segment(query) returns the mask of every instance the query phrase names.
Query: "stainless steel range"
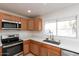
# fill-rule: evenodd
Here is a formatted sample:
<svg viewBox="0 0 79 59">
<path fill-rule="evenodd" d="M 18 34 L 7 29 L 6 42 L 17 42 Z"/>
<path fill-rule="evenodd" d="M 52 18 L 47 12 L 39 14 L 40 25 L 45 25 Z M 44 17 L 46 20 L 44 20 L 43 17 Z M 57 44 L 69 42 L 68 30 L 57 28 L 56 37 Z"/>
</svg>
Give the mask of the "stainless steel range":
<svg viewBox="0 0 79 59">
<path fill-rule="evenodd" d="M 3 49 L 2 50 L 2 55 L 4 56 L 8 56 L 19 55 L 23 53 L 23 40 L 20 40 L 18 35 L 11 35 L 5 36 L 7 35 L 3 36 L 2 35 L 1 40 Z"/>
</svg>

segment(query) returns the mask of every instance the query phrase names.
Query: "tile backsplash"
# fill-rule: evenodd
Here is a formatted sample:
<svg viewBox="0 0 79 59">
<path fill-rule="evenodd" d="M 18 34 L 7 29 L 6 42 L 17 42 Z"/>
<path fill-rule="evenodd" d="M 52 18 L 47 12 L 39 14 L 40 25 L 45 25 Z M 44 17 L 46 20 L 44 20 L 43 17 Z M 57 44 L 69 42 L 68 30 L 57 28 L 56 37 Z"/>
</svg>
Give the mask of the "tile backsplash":
<svg viewBox="0 0 79 59">
<path fill-rule="evenodd" d="M 8 35 L 19 34 L 19 38 L 21 39 L 25 39 L 30 37 L 31 35 L 31 33 L 27 31 L 14 30 L 2 30 L 4 31 L 0 32 L 0 38 L 1 40 L 1 36 L 4 35 Z"/>
</svg>

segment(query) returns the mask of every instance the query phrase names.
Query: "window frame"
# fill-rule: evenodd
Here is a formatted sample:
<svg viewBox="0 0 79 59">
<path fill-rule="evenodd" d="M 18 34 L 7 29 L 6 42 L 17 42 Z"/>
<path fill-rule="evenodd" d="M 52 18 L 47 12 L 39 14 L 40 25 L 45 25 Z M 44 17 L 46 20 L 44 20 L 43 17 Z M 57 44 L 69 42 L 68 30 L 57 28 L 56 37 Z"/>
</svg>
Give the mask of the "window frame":
<svg viewBox="0 0 79 59">
<path fill-rule="evenodd" d="M 69 36 L 60 36 L 58 35 L 58 22 L 60 22 L 60 21 L 66 21 L 66 20 L 58 20 L 57 19 L 54 21 L 56 23 L 56 35 L 53 36 L 58 36 L 58 37 L 69 37 L 69 38 L 77 38 L 77 16 L 74 17 L 74 19 L 71 19 L 76 21 L 76 36 L 75 37 L 69 37 Z M 71 20 L 69 20 L 70 22 Z M 49 23 L 51 23 L 50 21 Z M 67 21 L 68 21 L 68 20 Z M 53 23 L 53 22 L 52 23 Z"/>
</svg>

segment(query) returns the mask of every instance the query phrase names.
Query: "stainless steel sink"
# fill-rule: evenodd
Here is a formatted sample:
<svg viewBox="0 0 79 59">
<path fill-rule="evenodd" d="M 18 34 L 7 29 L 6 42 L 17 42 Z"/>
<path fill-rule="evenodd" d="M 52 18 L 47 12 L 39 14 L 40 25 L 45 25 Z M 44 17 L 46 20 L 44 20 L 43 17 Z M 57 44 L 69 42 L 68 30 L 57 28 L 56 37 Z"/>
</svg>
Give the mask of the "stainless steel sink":
<svg viewBox="0 0 79 59">
<path fill-rule="evenodd" d="M 61 43 L 59 42 L 57 42 L 53 40 L 43 40 L 46 42 L 58 45 Z"/>
</svg>

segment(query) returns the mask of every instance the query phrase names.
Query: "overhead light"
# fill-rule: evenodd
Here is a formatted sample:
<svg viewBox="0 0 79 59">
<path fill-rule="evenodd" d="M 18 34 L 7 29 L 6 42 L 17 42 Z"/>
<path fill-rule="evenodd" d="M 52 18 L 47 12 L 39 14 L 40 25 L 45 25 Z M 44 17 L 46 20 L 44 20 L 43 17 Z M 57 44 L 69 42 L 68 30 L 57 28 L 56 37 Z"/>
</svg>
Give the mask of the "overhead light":
<svg viewBox="0 0 79 59">
<path fill-rule="evenodd" d="M 31 13 L 31 10 L 26 11 L 29 13 Z"/>
</svg>

